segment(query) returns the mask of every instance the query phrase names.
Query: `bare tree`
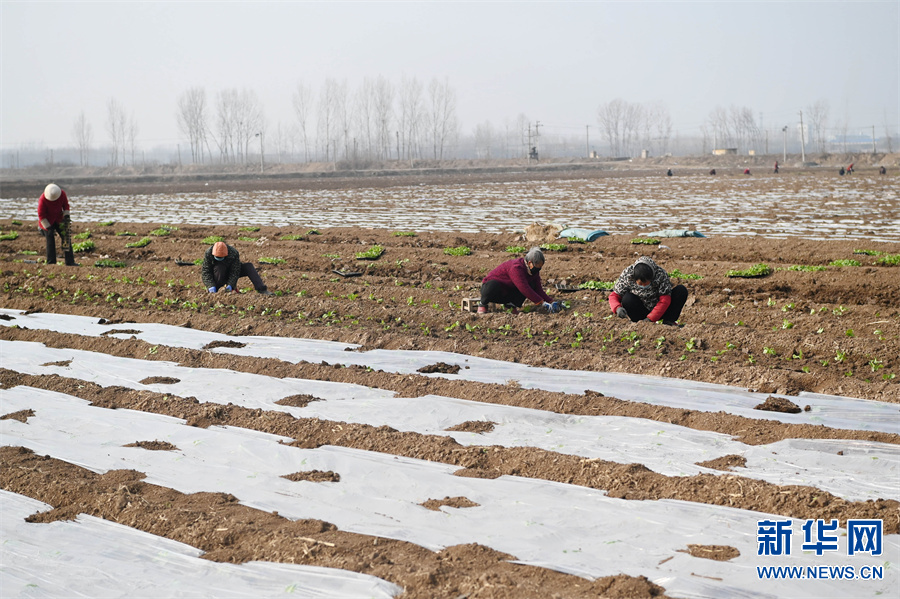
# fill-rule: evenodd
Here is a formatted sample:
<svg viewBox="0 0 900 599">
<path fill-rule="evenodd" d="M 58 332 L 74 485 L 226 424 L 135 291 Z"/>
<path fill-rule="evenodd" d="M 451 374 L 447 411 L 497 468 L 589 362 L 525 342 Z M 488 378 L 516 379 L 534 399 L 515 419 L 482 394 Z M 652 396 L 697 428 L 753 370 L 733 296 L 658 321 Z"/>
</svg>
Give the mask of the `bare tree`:
<svg viewBox="0 0 900 599">
<path fill-rule="evenodd" d="M 204 145 L 208 145 L 206 140 L 208 128 L 207 120 L 206 95 L 205 89 L 201 87 L 195 87 L 187 90 L 180 95 L 177 102 L 178 110 L 176 115 L 179 128 L 188 137 L 191 150 L 192 163 L 203 163 Z"/>
<path fill-rule="evenodd" d="M 336 154 L 340 139 L 340 91 L 341 85 L 336 80 L 329 78 L 325 81 L 319 97 L 318 110 L 318 140 L 324 149 L 325 161 L 336 160 Z"/>
<path fill-rule="evenodd" d="M 488 121 L 477 125 L 475 131 L 475 145 L 476 157 L 486 159 L 492 158 L 492 148 L 495 136 L 493 125 Z"/>
<path fill-rule="evenodd" d="M 607 141 L 613 156 L 620 156 L 622 152 L 623 132 L 627 103 L 621 99 L 615 99 L 605 104 L 601 104 L 598 108 L 598 123 L 603 134 Z"/>
<path fill-rule="evenodd" d="M 669 140 L 672 134 L 672 122 L 670 114 L 667 107 L 660 103 L 653 103 L 646 110 L 646 122 L 648 123 L 647 130 L 650 131 L 651 139 L 651 148 L 659 155 L 664 155 L 668 153 Z"/>
<path fill-rule="evenodd" d="M 82 110 L 75 122 L 73 128 L 73 136 L 78 153 L 81 166 L 87 166 L 89 162 L 89 156 L 90 148 L 93 136 L 92 128 L 91 124 L 87 121 L 84 111 Z"/>
<path fill-rule="evenodd" d="M 217 106 L 216 127 L 218 135 L 216 142 L 224 162 L 249 162 L 250 141 L 260 136 L 260 152 L 263 152 L 263 139 L 265 131 L 265 120 L 261 106 L 255 93 L 249 90 L 228 89 L 221 92 L 217 95 Z"/>
<path fill-rule="evenodd" d="M 416 77 L 408 78 L 404 76 L 401 80 L 399 97 L 400 107 L 399 131 L 405 158 L 410 159 L 420 157 L 420 137 L 424 113 L 422 95 L 422 85 Z"/>
<path fill-rule="evenodd" d="M 458 130 L 458 125 L 456 115 L 456 92 L 449 86 L 449 81 L 445 79 L 443 83 L 434 78 L 431 82 L 428 89 L 429 110 L 428 115 L 428 131 L 435 159 L 442 160 L 444 156 L 444 149 L 449 140 L 453 138 Z"/>
<path fill-rule="evenodd" d="M 374 83 L 374 103 L 373 108 L 376 127 L 376 144 L 378 149 L 377 154 L 380 159 L 391 159 L 391 138 L 394 96 L 394 89 L 390 82 L 380 75 Z"/>
<path fill-rule="evenodd" d="M 115 167 L 119 165 L 120 155 L 124 164 L 125 155 L 127 118 L 124 110 L 119 102 L 113 98 L 110 98 L 107 103 L 107 132 L 109 133 L 111 144 L 111 165 Z"/>
<path fill-rule="evenodd" d="M 297 84 L 292 97 L 292 102 L 298 126 L 298 131 L 304 152 L 304 161 L 308 163 L 310 159 L 309 150 L 309 136 L 308 132 L 309 124 L 309 119 L 312 109 L 312 93 L 311 88 L 301 82 Z"/>
<path fill-rule="evenodd" d="M 364 78 L 363 82 L 354 94 L 354 108 L 355 128 L 363 142 L 364 150 L 363 154 L 368 159 L 375 155 L 376 124 L 375 117 L 375 86 L 374 81 L 368 78 Z"/>
<path fill-rule="evenodd" d="M 808 119 L 809 128 L 812 132 L 817 150 L 820 153 L 825 151 L 825 132 L 827 125 L 829 110 L 829 105 L 826 100 L 821 99 L 806 108 L 806 115 Z"/>
<path fill-rule="evenodd" d="M 622 132 L 623 146 L 627 155 L 634 156 L 636 152 L 640 134 L 641 124 L 644 118 L 644 108 L 639 104 L 626 102 L 622 123 Z"/>
<path fill-rule="evenodd" d="M 132 115 L 129 120 L 125 131 L 125 135 L 131 156 L 131 163 L 133 167 L 136 163 L 135 158 L 136 141 L 139 130 L 139 128 L 135 119 L 134 115 Z"/>
</svg>

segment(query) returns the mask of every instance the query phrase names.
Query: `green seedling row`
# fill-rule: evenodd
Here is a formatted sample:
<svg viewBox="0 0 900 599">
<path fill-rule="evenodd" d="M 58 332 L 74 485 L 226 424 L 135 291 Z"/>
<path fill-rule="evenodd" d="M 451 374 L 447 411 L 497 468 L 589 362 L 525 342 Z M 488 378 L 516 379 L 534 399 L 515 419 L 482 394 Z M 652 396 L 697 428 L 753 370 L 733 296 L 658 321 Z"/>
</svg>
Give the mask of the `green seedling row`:
<svg viewBox="0 0 900 599">
<path fill-rule="evenodd" d="M 635 238 L 631 240 L 632 245 L 633 244 L 656 245 L 660 245 L 660 240 L 656 238 Z"/>
<path fill-rule="evenodd" d="M 88 240 L 83 242 L 74 244 L 73 247 L 73 252 L 78 253 L 87 252 L 91 251 L 95 249 L 95 244 L 92 240 Z"/>
<path fill-rule="evenodd" d="M 220 236 L 208 236 L 202 240 L 202 243 L 209 245 L 215 244 L 215 243 L 224 241 L 224 238 Z"/>
<path fill-rule="evenodd" d="M 150 244 L 152 240 L 150 237 L 144 237 L 137 242 L 128 243 L 124 246 L 127 248 L 141 248 L 146 246 Z"/>
<path fill-rule="evenodd" d="M 772 268 L 762 262 L 744 270 L 729 270 L 726 274 L 727 277 L 734 278 L 755 278 L 767 276 L 772 273 Z"/>
<path fill-rule="evenodd" d="M 283 258 L 265 257 L 261 257 L 257 260 L 261 263 L 268 264 L 283 264 L 286 262 Z"/>
<path fill-rule="evenodd" d="M 469 255 L 473 252 L 469 247 L 465 246 L 457 246 L 459 247 L 448 248 L 444 248 L 443 252 L 447 255 L 458 256 L 465 256 Z"/>
</svg>

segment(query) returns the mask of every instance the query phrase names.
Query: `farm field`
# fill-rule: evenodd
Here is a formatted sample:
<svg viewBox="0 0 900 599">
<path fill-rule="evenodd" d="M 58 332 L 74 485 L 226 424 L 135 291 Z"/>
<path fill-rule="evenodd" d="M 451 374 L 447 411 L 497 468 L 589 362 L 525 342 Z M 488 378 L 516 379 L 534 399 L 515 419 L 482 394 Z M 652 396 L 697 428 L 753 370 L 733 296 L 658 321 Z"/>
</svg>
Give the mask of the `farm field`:
<svg viewBox="0 0 900 599">
<path fill-rule="evenodd" d="M 515 219 L 498 181 L 487 186 L 480 209 L 464 214 L 422 209 L 409 188 L 380 188 L 400 200 L 376 202 L 365 189 L 331 195 L 320 211 L 278 218 L 278 200 L 232 224 L 209 225 L 210 214 L 277 193 L 233 191 L 234 202 L 212 202 L 200 219 L 181 212 L 186 203 L 179 190 L 153 198 L 148 214 L 120 220 L 101 196 L 82 198 L 81 219 L 73 197 L 79 268 L 42 264 L 43 243 L 30 218 L 6 202 L 0 245 L 0 506 L 4 539 L 0 584 L 3 596 L 53 596 L 76 592 L 98 596 L 571 597 L 888 597 L 900 590 L 900 235 L 894 179 L 858 178 L 853 191 L 828 191 L 797 174 L 794 191 L 766 178 L 707 183 L 685 207 L 647 177 L 618 183 L 610 204 L 638 214 L 648 202 L 618 203 L 628 192 L 660 198 L 660 211 L 630 227 L 620 211 L 613 222 L 564 200 L 579 193 L 594 197 L 596 189 L 572 180 L 540 183 L 571 223 L 613 232 L 590 243 L 552 242 L 542 274 L 549 293 L 569 304 L 561 314 L 472 314 L 461 309 L 488 270 L 531 245 L 513 230 L 553 214 L 549 207 Z M 649 255 L 691 292 L 679 328 L 611 318 L 605 286 L 640 255 Z M 274 296 L 260 296 L 241 278 L 240 293 L 207 294 L 195 263 L 218 235 L 256 265 Z M 789 520 L 794 528 L 791 555 L 758 555 L 758 522 Z M 850 555 L 848 520 L 882 520 L 883 552 Z M 856 579 L 759 579 L 758 567 L 794 566 L 832 573 L 853 566 Z M 838 521 L 836 549 L 819 552 L 804 546 L 804 522 Z M 697 228 L 708 238 L 662 238 L 655 246 L 631 242 L 661 228 Z M 727 217 L 743 201 L 754 234 L 745 234 Z M 757 279 L 726 276 L 762 263 L 772 272 Z M 823 193 L 834 197 L 835 207 L 820 221 Z M 453 189 L 463 205 L 474 205 L 466 186 Z M 375 261 L 356 258 L 376 245 L 384 250 Z"/>
</svg>

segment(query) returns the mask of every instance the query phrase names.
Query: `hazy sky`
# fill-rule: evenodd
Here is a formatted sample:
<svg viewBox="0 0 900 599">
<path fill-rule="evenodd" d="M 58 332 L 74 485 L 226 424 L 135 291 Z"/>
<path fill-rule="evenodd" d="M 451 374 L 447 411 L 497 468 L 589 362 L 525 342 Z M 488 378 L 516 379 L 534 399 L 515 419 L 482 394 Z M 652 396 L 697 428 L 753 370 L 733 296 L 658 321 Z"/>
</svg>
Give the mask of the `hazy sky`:
<svg viewBox="0 0 900 599">
<path fill-rule="evenodd" d="M 522 113 L 562 132 L 597 125 L 597 105 L 619 98 L 632 102 L 661 102 L 669 108 L 676 131 L 695 134 L 714 107 L 749 106 L 769 130 L 796 123 L 798 111 L 823 98 L 830 104 L 830 121 L 883 134 L 886 120 L 895 132 L 900 124 L 900 4 L 897 0 L 838 2 L 326 2 L 18 2 L 1 0 L 0 11 L 0 141 L 3 150 L 30 142 L 52 147 L 73 146 L 72 126 L 82 109 L 93 127 L 95 146 L 106 142 L 106 102 L 114 97 L 137 122 L 141 147 L 169 146 L 183 140 L 175 119 L 177 96 L 191 86 L 204 86 L 211 104 L 217 91 L 229 88 L 251 88 L 262 101 L 269 129 L 292 122 L 291 94 L 300 80 L 318 92 L 325 78 L 345 80 L 352 91 L 367 77 L 383 76 L 398 85 L 403 75 L 423 81 L 447 78 L 458 95 L 458 115 L 465 133 L 486 120 L 498 127 Z"/>
</svg>

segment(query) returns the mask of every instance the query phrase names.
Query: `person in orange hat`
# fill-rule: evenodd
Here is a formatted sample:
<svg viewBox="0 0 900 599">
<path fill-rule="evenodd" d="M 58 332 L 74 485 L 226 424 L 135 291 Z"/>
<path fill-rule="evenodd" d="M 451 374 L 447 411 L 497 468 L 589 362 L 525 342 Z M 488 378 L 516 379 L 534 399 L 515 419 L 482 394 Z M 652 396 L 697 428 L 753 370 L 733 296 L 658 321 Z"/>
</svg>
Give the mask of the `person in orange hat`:
<svg viewBox="0 0 900 599">
<path fill-rule="evenodd" d="M 38 202 L 38 219 L 39 231 L 46 239 L 46 264 L 57 264 L 57 257 L 55 235 L 59 235 L 63 241 L 65 265 L 70 266 L 76 265 L 73 252 L 71 247 L 66 247 L 66 233 L 65 229 L 70 210 L 67 194 L 58 185 L 51 183 L 46 186 Z"/>
<path fill-rule="evenodd" d="M 242 263 L 237 249 L 222 242 L 216 242 L 206 252 L 201 267 L 201 278 L 209 293 L 215 293 L 221 289 L 228 291 L 236 291 L 238 278 L 245 276 L 249 278 L 257 292 L 264 295 L 275 295 L 269 291 L 252 263 Z"/>
</svg>

